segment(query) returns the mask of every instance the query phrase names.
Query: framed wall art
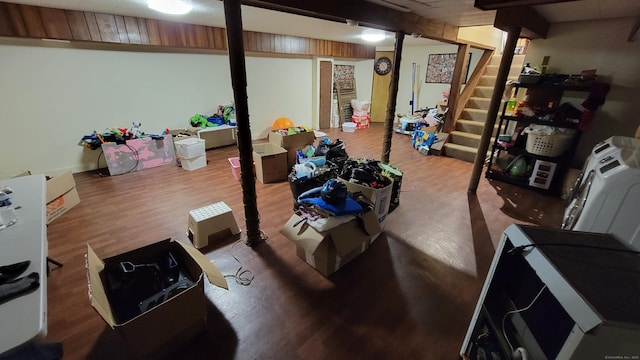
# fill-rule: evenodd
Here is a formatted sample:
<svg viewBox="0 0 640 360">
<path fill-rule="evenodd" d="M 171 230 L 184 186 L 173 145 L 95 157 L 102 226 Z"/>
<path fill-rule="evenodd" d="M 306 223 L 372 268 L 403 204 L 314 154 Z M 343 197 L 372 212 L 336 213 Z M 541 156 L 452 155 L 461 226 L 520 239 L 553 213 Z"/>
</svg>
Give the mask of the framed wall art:
<svg viewBox="0 0 640 360">
<path fill-rule="evenodd" d="M 455 53 L 451 53 L 447 54 L 429 54 L 428 61 L 425 83 L 444 83 L 449 84 L 451 83 L 455 66 L 457 54 Z M 468 78 L 472 55 L 470 52 L 469 54 L 465 74 L 463 79 L 463 83 L 466 83 Z"/>
<path fill-rule="evenodd" d="M 456 57 L 456 53 L 450 53 L 448 54 L 430 54 L 428 58 L 428 63 L 426 73 L 426 83 L 445 83 L 450 84 L 455 66 Z"/>
</svg>

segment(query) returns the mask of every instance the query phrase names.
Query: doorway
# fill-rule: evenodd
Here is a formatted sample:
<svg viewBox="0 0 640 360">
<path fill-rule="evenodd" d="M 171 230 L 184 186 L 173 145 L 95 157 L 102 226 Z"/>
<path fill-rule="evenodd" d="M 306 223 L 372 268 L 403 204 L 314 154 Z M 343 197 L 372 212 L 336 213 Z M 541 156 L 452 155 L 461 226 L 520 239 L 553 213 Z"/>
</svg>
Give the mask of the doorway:
<svg viewBox="0 0 640 360">
<path fill-rule="evenodd" d="M 332 81 L 332 77 L 333 65 L 331 61 L 320 61 L 319 102 L 319 129 L 328 129 L 331 125 L 331 112 L 333 94 Z"/>
</svg>

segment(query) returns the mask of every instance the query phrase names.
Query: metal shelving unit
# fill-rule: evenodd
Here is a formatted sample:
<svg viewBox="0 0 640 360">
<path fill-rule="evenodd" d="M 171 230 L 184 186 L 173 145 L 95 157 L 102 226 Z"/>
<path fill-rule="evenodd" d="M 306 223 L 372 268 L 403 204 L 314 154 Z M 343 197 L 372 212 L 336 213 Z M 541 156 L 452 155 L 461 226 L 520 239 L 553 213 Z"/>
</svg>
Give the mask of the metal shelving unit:
<svg viewBox="0 0 640 360">
<path fill-rule="evenodd" d="M 525 146 L 526 136 L 520 134 L 512 145 L 508 147 L 503 146 L 498 140 L 499 134 L 507 134 L 515 128 L 523 128 L 531 124 L 545 125 L 562 128 L 573 129 L 578 129 L 578 122 L 555 121 L 549 116 L 516 116 L 506 114 L 506 102 L 502 110 L 495 135 L 490 158 L 485 175 L 487 178 L 497 180 L 524 187 L 552 195 L 559 195 L 562 190 L 563 180 L 569 166 L 580 137 L 579 130 L 567 150 L 559 156 L 552 157 L 539 155 L 528 152 Z M 551 102 L 559 105 L 565 91 L 576 91 L 585 92 L 590 90 L 590 86 L 582 86 L 555 84 L 516 84 L 514 88 L 515 98 L 519 91 L 524 90 L 535 95 L 539 102 Z M 543 163 L 552 167 L 553 171 L 539 174 L 543 176 L 549 176 L 553 178 L 541 185 L 534 181 L 529 181 L 535 169 Z M 522 176 L 509 175 L 508 165 L 518 157 L 524 158 L 527 164 L 527 169 Z"/>
</svg>

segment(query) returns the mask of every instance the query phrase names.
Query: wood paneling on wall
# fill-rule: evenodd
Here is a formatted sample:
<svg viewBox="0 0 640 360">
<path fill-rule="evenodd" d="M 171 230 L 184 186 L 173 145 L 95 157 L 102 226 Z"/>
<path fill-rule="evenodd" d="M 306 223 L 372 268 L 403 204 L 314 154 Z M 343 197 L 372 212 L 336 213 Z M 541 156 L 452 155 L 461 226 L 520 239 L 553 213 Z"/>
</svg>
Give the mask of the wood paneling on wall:
<svg viewBox="0 0 640 360">
<path fill-rule="evenodd" d="M 74 41 L 84 41 L 155 46 L 169 48 L 223 50 L 227 49 L 225 28 L 221 28 L 118 15 L 79 11 L 57 9 L 19 4 L 0 2 L 0 36 L 28 38 L 44 38 Z M 373 59 L 375 55 L 375 47 L 362 45 L 284 35 L 244 31 L 245 48 L 246 52 L 315 56 L 329 56 L 347 58 Z"/>
<path fill-rule="evenodd" d="M 327 40 L 304 38 L 300 37 L 283 35 L 245 31 L 243 35 L 244 41 L 245 51 L 252 52 L 259 52 L 324 56 L 371 59 L 375 58 L 375 47 L 331 41 Z"/>
</svg>

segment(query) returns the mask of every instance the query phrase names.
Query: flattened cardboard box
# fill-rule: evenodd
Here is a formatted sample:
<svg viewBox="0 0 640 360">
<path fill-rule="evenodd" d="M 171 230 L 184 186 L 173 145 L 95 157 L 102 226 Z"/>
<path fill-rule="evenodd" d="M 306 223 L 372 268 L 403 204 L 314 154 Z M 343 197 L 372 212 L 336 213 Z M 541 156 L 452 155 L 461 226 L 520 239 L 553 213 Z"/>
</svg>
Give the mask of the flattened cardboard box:
<svg viewBox="0 0 640 360">
<path fill-rule="evenodd" d="M 304 132 L 292 135 L 288 135 L 284 136 L 276 132 L 270 132 L 268 136 L 268 141 L 281 147 L 287 150 L 287 166 L 290 168 L 296 164 L 296 151 L 299 149 L 303 149 L 306 145 L 315 143 L 315 134 L 312 130 L 308 132 Z"/>
<path fill-rule="evenodd" d="M 204 288 L 205 272 L 210 283 L 219 287 L 227 289 L 227 283 L 220 271 L 201 253 L 191 245 L 167 239 L 138 249 L 108 258 L 103 260 L 97 256 L 93 249 L 87 244 L 86 264 L 88 275 L 89 298 L 93 307 L 109 326 L 117 332 L 125 341 L 134 357 L 150 357 L 157 356 L 183 343 L 199 333 L 204 329 L 206 313 Z M 104 269 L 107 264 L 123 261 L 133 261 L 153 258 L 158 254 L 169 250 L 183 264 L 193 281 L 194 285 L 160 304 L 126 322 L 118 323 L 115 319 L 112 307 L 107 296 L 102 274 Z"/>
<path fill-rule="evenodd" d="M 208 149 L 230 145 L 237 143 L 236 134 L 236 126 L 224 125 L 220 126 L 207 128 L 198 130 L 198 137 L 205 140 L 205 148 Z"/>
<path fill-rule="evenodd" d="M 173 139 L 174 147 L 174 153 L 178 154 L 177 153 L 176 142 L 179 141 L 191 138 L 199 139 L 197 131 L 198 131 L 198 128 L 191 128 L 189 129 L 175 129 L 169 130 L 169 134 L 172 135 Z"/>
<path fill-rule="evenodd" d="M 324 232 L 318 231 L 304 222 L 300 222 L 301 218 L 295 214 L 289 219 L 280 232 L 296 244 L 296 254 L 323 275 L 329 276 L 362 253 L 375 241 L 382 231 L 374 213 L 370 211 L 365 214 L 359 219 L 355 219 Z"/>
<path fill-rule="evenodd" d="M 169 130 L 169 134 L 173 136 L 174 138 L 174 142 L 186 139 L 191 138 L 199 138 L 198 136 L 198 132 L 199 128 L 190 128 L 188 129 L 173 129 Z"/>
<path fill-rule="evenodd" d="M 52 178 L 46 182 L 46 209 L 47 225 L 81 202 L 77 191 L 75 182 L 71 171 L 68 171 L 60 175 Z"/>
</svg>

